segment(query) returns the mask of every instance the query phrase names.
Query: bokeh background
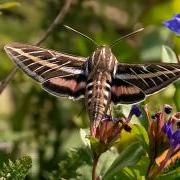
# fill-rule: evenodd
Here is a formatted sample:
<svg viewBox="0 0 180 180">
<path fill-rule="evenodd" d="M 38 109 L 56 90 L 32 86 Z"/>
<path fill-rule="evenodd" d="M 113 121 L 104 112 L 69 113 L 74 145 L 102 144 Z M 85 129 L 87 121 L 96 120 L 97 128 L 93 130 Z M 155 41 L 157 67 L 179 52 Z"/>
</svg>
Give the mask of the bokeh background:
<svg viewBox="0 0 180 180">
<path fill-rule="evenodd" d="M 68 150 L 81 146 L 82 144 L 79 133 L 79 128 L 87 128 L 89 123 L 83 100 L 73 101 L 66 99 L 53 97 L 41 89 L 39 85 L 19 70 L 10 83 L 0 96 L 0 168 L 7 159 L 15 159 L 25 154 L 31 156 L 33 161 L 33 165 L 27 179 L 46 179 L 48 171 L 57 170 L 57 164 L 65 158 Z M 144 27 L 144 31 L 136 35 L 119 42 L 112 50 L 119 62 L 136 63 L 158 62 L 162 61 L 161 56 L 162 45 L 169 45 L 176 53 L 180 54 L 180 41 L 178 37 L 163 26 L 163 21 L 169 19 L 180 10 L 180 0 L 87 0 L 74 0 L 72 6 L 64 19 L 63 23 L 72 27 L 84 33 L 92 38 L 99 44 L 109 44 L 118 38 L 131 32 L 139 28 Z M 21 0 L 17 1 L 1 0 L 0 3 L 0 80 L 3 80 L 14 66 L 14 65 L 5 53 L 3 49 L 4 45 L 10 42 L 19 42 L 32 44 L 36 43 L 43 33 L 53 21 L 64 4 L 66 0 Z M 46 48 L 86 57 L 90 55 L 95 50 L 96 46 L 86 39 L 65 29 L 62 25 L 58 25 L 55 29 L 41 46 Z M 171 85 L 165 90 L 148 98 L 146 101 L 151 109 L 155 111 L 159 109 L 162 104 L 167 103 L 180 111 L 180 104 L 177 99 L 180 95 L 180 83 L 176 83 L 175 85 Z"/>
</svg>

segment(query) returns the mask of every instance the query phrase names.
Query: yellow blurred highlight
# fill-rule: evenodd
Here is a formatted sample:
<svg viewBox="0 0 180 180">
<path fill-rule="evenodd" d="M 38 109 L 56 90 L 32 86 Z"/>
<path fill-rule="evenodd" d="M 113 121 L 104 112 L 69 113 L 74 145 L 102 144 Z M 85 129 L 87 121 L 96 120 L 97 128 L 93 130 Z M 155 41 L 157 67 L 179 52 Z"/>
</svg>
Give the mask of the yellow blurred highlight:
<svg viewBox="0 0 180 180">
<path fill-rule="evenodd" d="M 180 0 L 173 0 L 172 5 L 172 7 L 175 13 L 180 13 Z"/>
<path fill-rule="evenodd" d="M 1 106 L 0 111 L 0 115 L 7 115 L 11 113 L 12 113 L 12 112 L 14 109 L 14 104 L 12 103 L 13 101 L 12 102 L 11 92 L 9 87 L 6 87 L 6 88 L 0 96 L 0 101 L 1 105 L 0 108 Z"/>
</svg>

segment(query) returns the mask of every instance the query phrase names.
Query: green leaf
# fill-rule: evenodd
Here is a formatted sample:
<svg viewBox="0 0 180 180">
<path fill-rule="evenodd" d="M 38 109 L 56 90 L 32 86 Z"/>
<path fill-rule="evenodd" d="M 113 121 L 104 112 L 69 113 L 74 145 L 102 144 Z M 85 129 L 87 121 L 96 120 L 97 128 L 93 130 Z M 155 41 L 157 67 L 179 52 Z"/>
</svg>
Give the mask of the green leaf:
<svg viewBox="0 0 180 180">
<path fill-rule="evenodd" d="M 137 142 L 134 142 L 132 143 L 125 148 L 124 149 L 119 155 L 117 159 L 115 160 L 107 171 L 104 176 L 104 179 L 108 179 L 110 177 L 114 174 L 118 172 L 123 168 L 128 166 L 132 166 L 136 164 L 140 158 L 144 151 L 142 146 Z"/>
<path fill-rule="evenodd" d="M 109 168 L 112 164 L 113 161 L 118 158 L 119 154 L 116 148 L 111 148 L 111 149 L 102 154 L 99 159 L 97 169 L 97 174 L 103 175 Z"/>
<path fill-rule="evenodd" d="M 16 2 L 8 2 L 6 3 L 0 4 L 0 10 L 4 9 L 8 9 L 16 6 L 20 6 L 20 3 Z"/>
<path fill-rule="evenodd" d="M 141 144 L 144 148 L 145 149 L 147 149 L 148 148 L 149 140 L 147 132 L 143 126 L 136 124 L 134 124 L 130 127 L 132 128 L 130 133 L 125 131 L 122 131 L 121 136 L 119 140 L 119 141 L 116 146 L 119 152 L 123 151 L 127 146 L 133 142 L 136 142 Z"/>
<path fill-rule="evenodd" d="M 136 124 L 135 123 L 132 127 L 132 133 L 135 134 L 135 135 L 143 146 L 145 148 L 143 149 L 148 149 L 149 141 L 148 134 L 144 127 L 140 125 Z"/>
<path fill-rule="evenodd" d="M 167 63 L 177 63 L 178 62 L 177 59 L 175 52 L 169 47 L 164 45 L 162 47 L 162 62 Z"/>
<path fill-rule="evenodd" d="M 28 173 L 28 172 L 32 165 L 32 161 L 30 157 L 29 156 L 25 156 L 19 159 L 14 162 L 13 163 L 10 159 L 8 163 L 4 163 L 3 167 L 0 170 L 0 176 L 2 179 L 11 180 L 21 180 L 25 178 Z"/>
<path fill-rule="evenodd" d="M 86 148 L 80 148 L 73 149 L 66 154 L 63 160 L 62 159 L 58 165 L 59 166 L 58 170 L 55 170 L 48 173 L 48 179 L 59 179 L 63 178 L 68 179 L 82 179 L 83 176 L 83 179 L 88 179 L 88 177 L 91 172 L 91 166 L 92 164 L 91 157 L 88 152 Z"/>
<path fill-rule="evenodd" d="M 114 177 L 114 179 L 115 180 L 115 178 L 118 179 L 133 180 L 131 179 L 137 180 L 141 180 L 145 178 L 143 177 L 145 177 L 149 162 L 149 158 L 146 156 L 142 156 L 141 158 L 135 166 L 131 167 L 127 167 L 118 172 Z"/>
</svg>

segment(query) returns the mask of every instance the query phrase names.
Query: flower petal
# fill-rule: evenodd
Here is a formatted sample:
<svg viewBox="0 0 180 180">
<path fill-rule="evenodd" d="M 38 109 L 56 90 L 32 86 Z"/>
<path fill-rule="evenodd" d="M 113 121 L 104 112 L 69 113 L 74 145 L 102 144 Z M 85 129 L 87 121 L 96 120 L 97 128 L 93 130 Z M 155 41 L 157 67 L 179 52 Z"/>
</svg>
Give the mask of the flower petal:
<svg viewBox="0 0 180 180">
<path fill-rule="evenodd" d="M 164 22 L 164 25 L 174 32 L 178 34 L 180 34 L 180 14 L 176 14 L 173 18 L 169 20 Z"/>
<path fill-rule="evenodd" d="M 180 18 L 180 14 L 177 14 L 173 17 Z"/>
<path fill-rule="evenodd" d="M 180 146 L 180 129 L 176 130 L 173 134 L 172 137 L 178 146 L 178 143 Z"/>
<path fill-rule="evenodd" d="M 131 110 L 132 115 L 134 115 L 138 117 L 142 114 L 140 107 L 137 105 L 133 105 L 131 109 Z"/>
<path fill-rule="evenodd" d="M 163 127 L 163 130 L 165 134 L 166 134 L 169 139 L 171 139 L 173 132 L 172 125 L 168 123 L 165 123 Z"/>
</svg>

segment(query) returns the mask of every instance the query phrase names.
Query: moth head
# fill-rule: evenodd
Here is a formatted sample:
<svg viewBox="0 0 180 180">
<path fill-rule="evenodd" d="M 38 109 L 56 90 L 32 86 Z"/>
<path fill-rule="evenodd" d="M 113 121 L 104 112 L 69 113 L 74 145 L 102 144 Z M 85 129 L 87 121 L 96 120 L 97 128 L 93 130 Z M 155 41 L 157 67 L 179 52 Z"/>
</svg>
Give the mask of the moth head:
<svg viewBox="0 0 180 180">
<path fill-rule="evenodd" d="M 105 45 L 101 45 L 103 46 L 99 46 L 92 54 L 89 58 L 88 65 L 88 71 L 90 71 L 94 70 L 101 71 L 112 72 L 114 68 L 115 62 L 116 64 L 116 59 L 111 50 L 111 48 Z"/>
</svg>

